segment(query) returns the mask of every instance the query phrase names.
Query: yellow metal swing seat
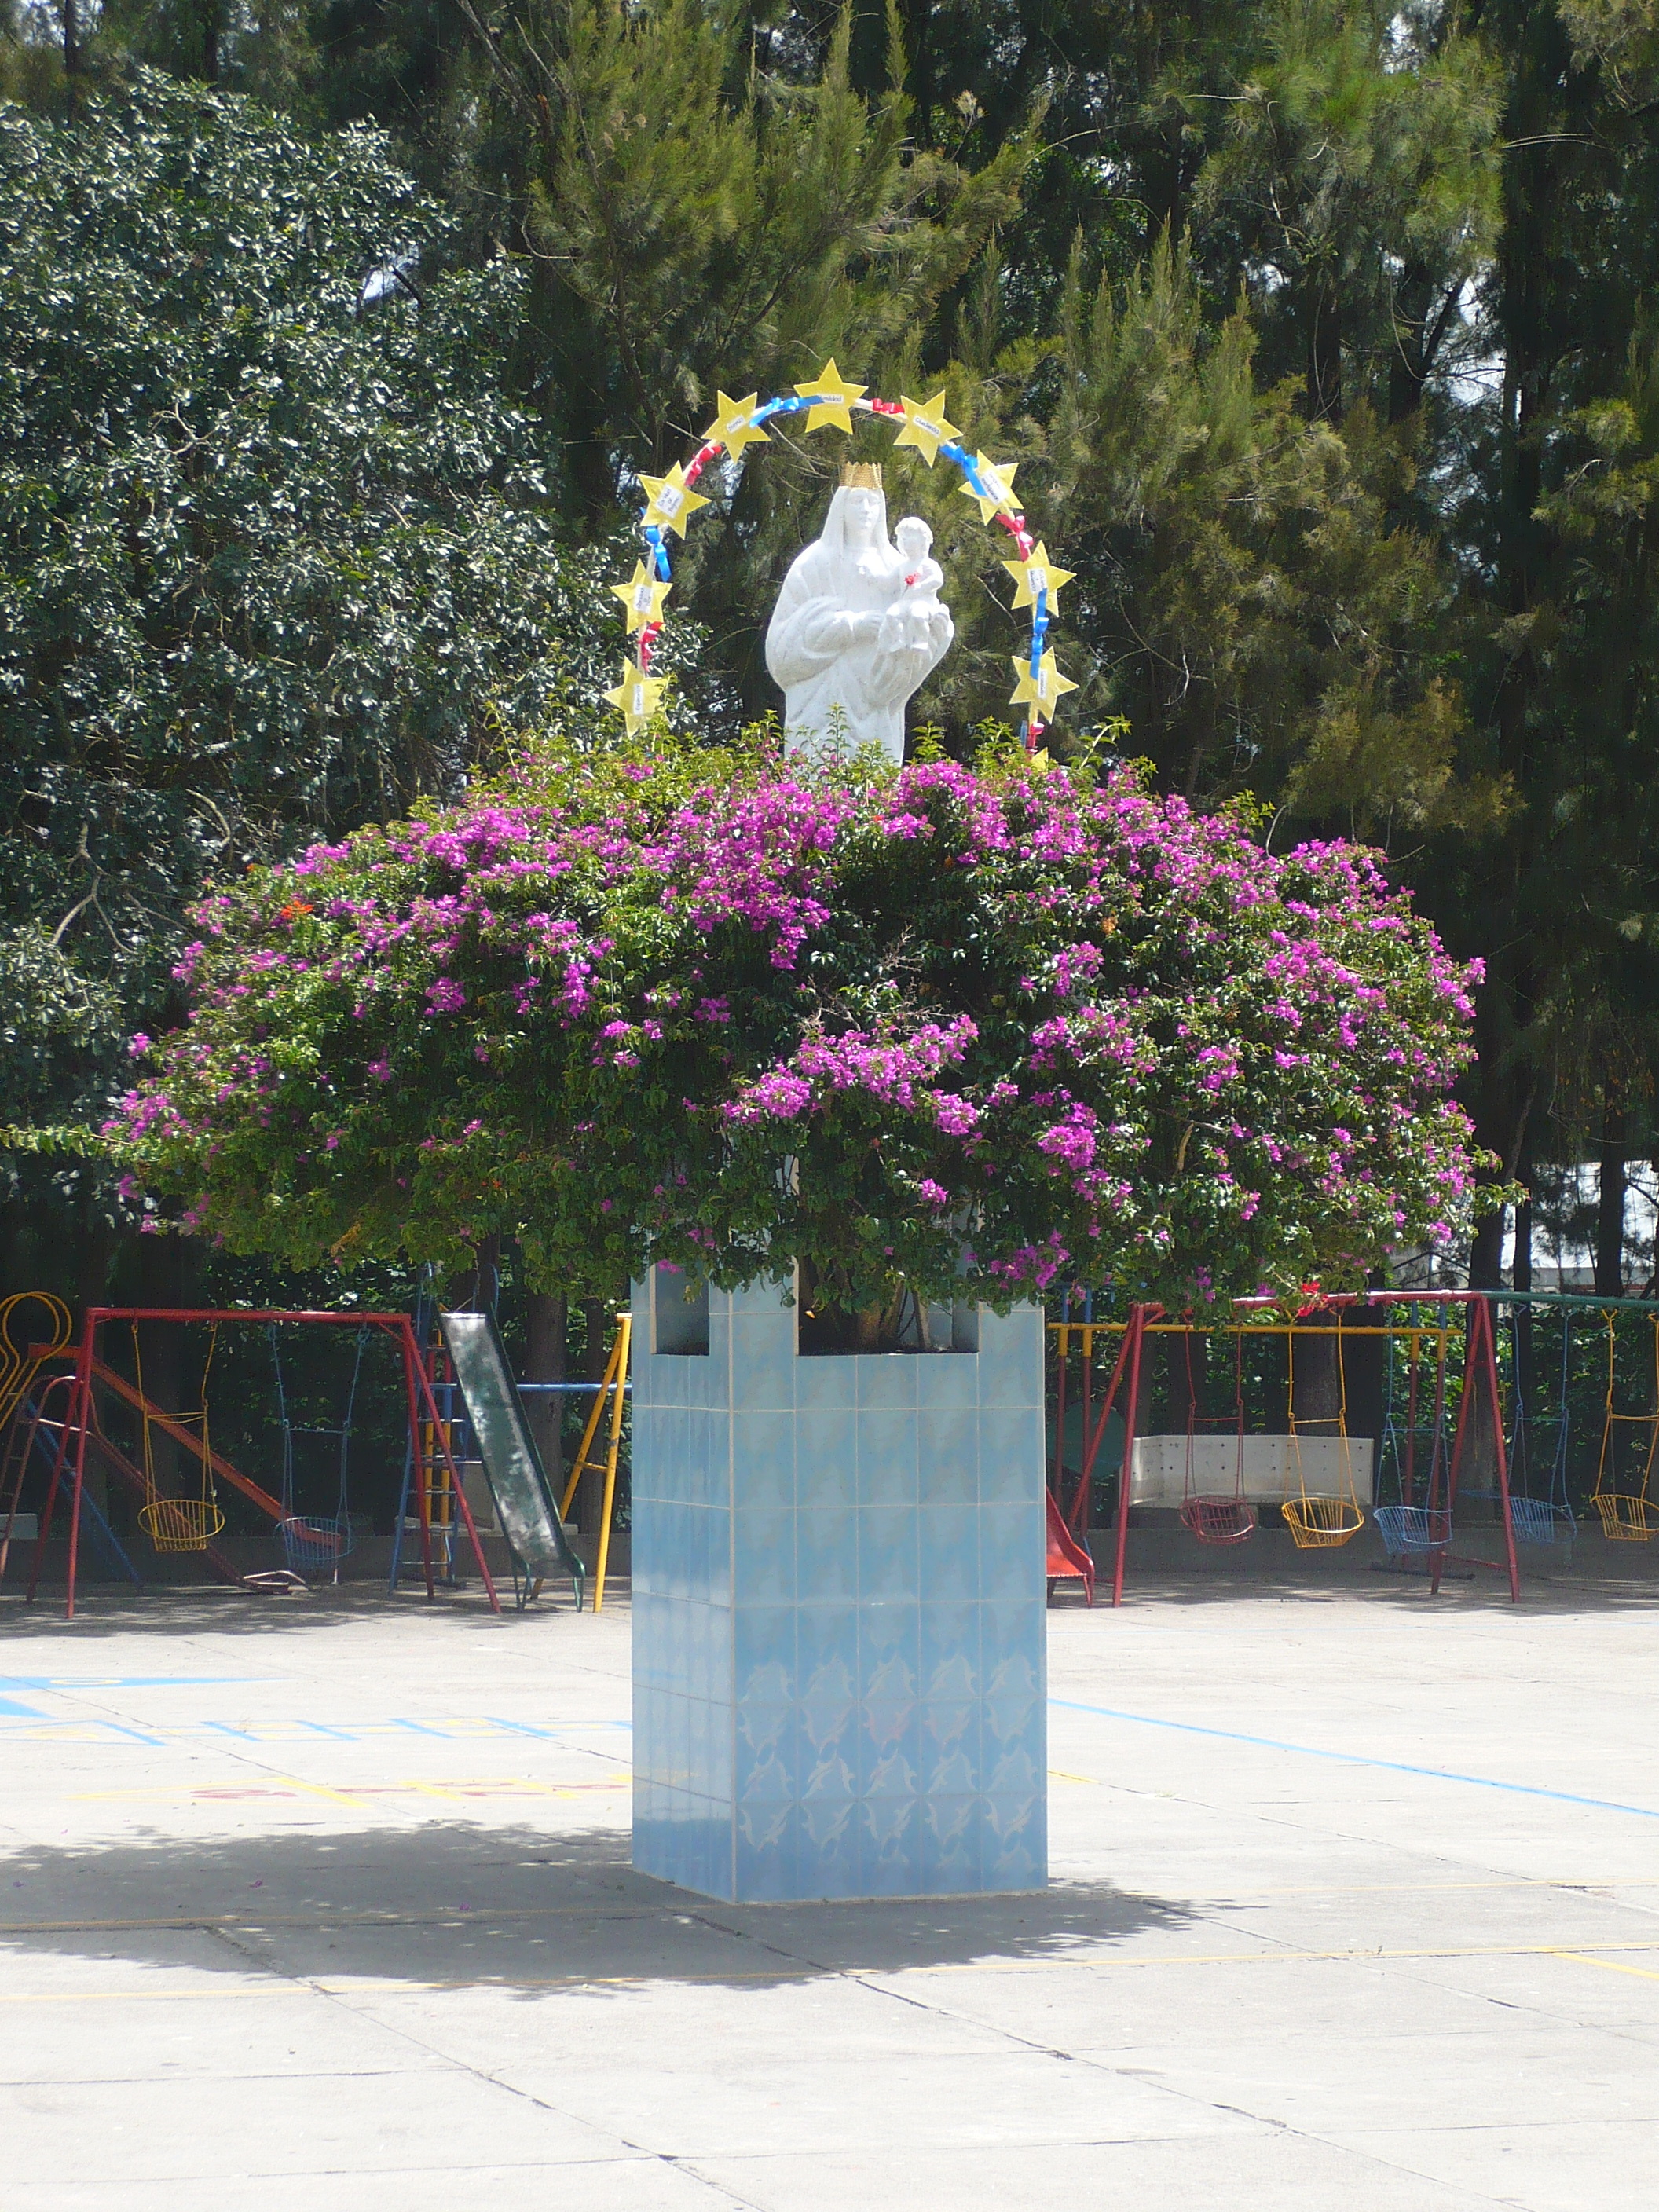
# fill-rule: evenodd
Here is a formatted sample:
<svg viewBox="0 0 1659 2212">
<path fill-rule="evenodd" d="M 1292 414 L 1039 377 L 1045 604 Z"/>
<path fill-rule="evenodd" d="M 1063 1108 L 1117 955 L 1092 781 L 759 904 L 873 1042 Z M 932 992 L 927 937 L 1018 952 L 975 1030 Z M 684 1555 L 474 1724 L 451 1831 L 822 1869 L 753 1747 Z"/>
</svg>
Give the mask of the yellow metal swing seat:
<svg viewBox="0 0 1659 2212">
<path fill-rule="evenodd" d="M 1365 1526 L 1366 1516 L 1359 1504 L 1353 1478 L 1351 1446 L 1346 1423 L 1346 1370 L 1340 1328 L 1334 1332 L 1339 1401 L 1334 1421 L 1338 1466 L 1337 1486 L 1330 1492 L 1310 1492 L 1305 1477 L 1295 1379 L 1296 1332 L 1286 1332 L 1288 1449 L 1286 1457 L 1285 1492 L 1280 1508 L 1282 1519 L 1297 1549 L 1334 1549 L 1347 1544 Z"/>
<path fill-rule="evenodd" d="M 157 1484 L 152 1434 L 155 1410 L 145 1390 L 138 1322 L 131 1323 L 132 1355 L 140 1419 L 143 1472 L 147 1498 L 137 1516 L 140 1528 L 156 1552 L 165 1553 L 203 1553 L 226 1526 L 215 1489 L 207 1390 L 219 1332 L 216 1322 L 210 1330 L 202 1381 L 202 1403 L 196 1411 L 163 1416 L 173 1432 L 196 1431 L 194 1450 L 198 1464 L 198 1493 L 192 1497 L 162 1496 Z"/>
<path fill-rule="evenodd" d="M 1643 1542 L 1649 1540 L 1653 1532 L 1655 1507 L 1644 1496 L 1613 1492 L 1595 1492 L 1591 1498 L 1601 1517 L 1604 1537 L 1613 1541 Z"/>
<path fill-rule="evenodd" d="M 1366 1516 L 1354 1498 L 1304 1494 L 1298 1497 L 1286 1497 L 1281 1503 L 1281 1516 L 1297 1548 L 1336 1548 L 1346 1543 L 1364 1528 Z"/>
<path fill-rule="evenodd" d="M 138 1516 L 141 1528 L 157 1553 L 202 1552 L 225 1527 L 224 1516 L 214 1499 L 158 1498 L 141 1508 Z"/>
<path fill-rule="evenodd" d="M 1659 1452 L 1659 1412 L 1621 1413 L 1616 1409 L 1616 1314 L 1608 1309 L 1604 1313 L 1607 1341 L 1604 1423 L 1595 1487 L 1589 1499 L 1600 1515 L 1604 1539 L 1619 1542 L 1648 1542 L 1659 1519 L 1659 1505 L 1649 1495 L 1656 1456 Z M 1652 1321 L 1654 1379 L 1650 1405 L 1659 1405 L 1659 1316 Z M 1626 1469 L 1626 1482 L 1620 1483 L 1620 1461 Z M 1638 1431 L 1633 1437 L 1625 1435 L 1630 1429 Z M 1632 1486 L 1628 1480 L 1632 1474 L 1638 1477 Z"/>
</svg>

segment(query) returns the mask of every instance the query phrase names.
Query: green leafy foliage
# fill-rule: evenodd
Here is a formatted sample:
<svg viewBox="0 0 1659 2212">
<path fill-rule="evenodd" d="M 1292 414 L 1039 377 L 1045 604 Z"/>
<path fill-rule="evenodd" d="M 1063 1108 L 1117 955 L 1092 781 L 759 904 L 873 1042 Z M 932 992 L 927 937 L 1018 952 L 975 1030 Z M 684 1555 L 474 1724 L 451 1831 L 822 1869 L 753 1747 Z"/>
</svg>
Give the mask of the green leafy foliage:
<svg viewBox="0 0 1659 2212">
<path fill-rule="evenodd" d="M 574 561 L 559 545 L 540 435 L 502 397 L 503 362 L 521 315 L 522 280 L 512 268 L 445 269 L 446 224 L 366 131 L 312 145 L 246 105 L 143 76 L 129 98 L 93 106 L 70 131 L 0 109 L 0 735 L 7 994 L 14 1010 L 0 1071 L 9 1118 L 76 1110 L 110 1080 L 122 1032 L 165 1018 L 185 906 L 206 879 L 331 828 L 398 814 L 421 791 L 449 792 L 496 728 L 592 700 L 609 682 L 614 636 L 592 556 Z"/>
</svg>

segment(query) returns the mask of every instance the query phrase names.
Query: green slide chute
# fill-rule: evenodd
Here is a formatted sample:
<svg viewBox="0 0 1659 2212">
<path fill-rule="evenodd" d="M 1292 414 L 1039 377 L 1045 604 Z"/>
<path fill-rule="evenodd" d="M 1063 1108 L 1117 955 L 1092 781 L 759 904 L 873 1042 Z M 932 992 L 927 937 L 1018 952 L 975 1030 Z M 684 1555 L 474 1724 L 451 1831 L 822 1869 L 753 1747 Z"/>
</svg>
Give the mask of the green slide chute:
<svg viewBox="0 0 1659 2212">
<path fill-rule="evenodd" d="M 533 1585 L 552 1574 L 568 1575 L 580 1610 L 585 1571 L 566 1538 L 554 1494 L 538 1452 L 496 1325 L 489 1314 L 457 1311 L 440 1314 L 440 1326 L 462 1396 L 501 1528 L 527 1582 Z"/>
</svg>

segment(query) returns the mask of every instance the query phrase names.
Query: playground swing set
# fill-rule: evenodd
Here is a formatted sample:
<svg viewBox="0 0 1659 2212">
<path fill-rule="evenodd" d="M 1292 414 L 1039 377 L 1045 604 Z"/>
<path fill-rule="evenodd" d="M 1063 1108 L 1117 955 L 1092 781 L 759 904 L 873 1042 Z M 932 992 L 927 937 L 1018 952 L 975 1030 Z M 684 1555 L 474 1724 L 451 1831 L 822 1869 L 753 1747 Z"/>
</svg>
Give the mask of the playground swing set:
<svg viewBox="0 0 1659 2212">
<path fill-rule="evenodd" d="M 391 1343 L 402 1367 L 408 1441 L 393 1547 L 392 1589 L 398 1587 L 406 1527 L 418 1533 L 420 1571 L 429 1598 L 441 1573 L 453 1584 L 457 1541 L 464 1540 L 492 1610 L 501 1610 L 462 1473 L 468 1453 L 481 1468 L 507 1544 L 515 1600 L 521 1608 L 542 1592 L 550 1574 L 568 1575 L 580 1609 L 585 1571 L 568 1542 L 563 1522 L 583 1476 L 603 1467 L 603 1506 L 595 1597 L 602 1604 L 617 1492 L 628 1378 L 629 1321 L 623 1314 L 599 1382 L 517 1386 L 491 1316 L 440 1310 L 428 1296 L 415 1315 L 268 1310 L 104 1307 L 88 1310 L 78 1343 L 67 1307 L 49 1294 L 22 1293 L 0 1303 L 0 1577 L 20 1534 L 34 1541 L 27 1595 L 33 1601 L 60 1503 L 67 1505 L 66 1616 L 74 1618 L 82 1536 L 115 1571 L 142 1587 L 140 1572 L 116 1537 L 87 1479 L 90 1472 L 126 1491 L 135 1502 L 137 1525 L 157 1554 L 199 1554 L 222 1581 L 248 1588 L 292 1589 L 320 1574 L 337 1581 L 361 1526 L 351 1508 L 351 1447 L 365 1356 L 376 1340 Z M 281 1470 L 276 1492 L 243 1473 L 214 1444 L 210 1398 L 222 1330 L 233 1324 L 263 1327 L 270 1350 Z M 349 1379 L 338 1419 L 324 1425 L 300 1418 L 283 1361 L 283 1332 L 292 1328 L 351 1328 L 356 1337 Z M 520 1389 L 592 1393 L 593 1402 L 561 1499 L 556 1501 L 522 1409 Z M 204 1325 L 208 1333 L 197 1404 L 176 1411 L 160 1407 L 145 1382 L 143 1324 Z M 223 1549 L 225 1491 L 235 1491 L 269 1522 L 285 1562 L 283 1571 L 244 1573 Z M 109 1434 L 101 1407 L 117 1401 L 136 1421 L 136 1444 Z M 107 1358 L 107 1330 L 125 1324 L 129 1372 Z M 21 1502 L 32 1468 L 46 1484 L 41 1512 L 25 1516 Z"/>
<path fill-rule="evenodd" d="M 1085 1554 L 1096 1465 L 1113 1421 L 1118 1474 L 1111 1601 L 1121 1604 L 1131 1504 L 1172 1505 L 1186 1534 L 1205 1547 L 1240 1547 L 1258 1534 L 1261 1510 L 1271 1505 L 1297 1550 L 1329 1551 L 1348 1545 L 1373 1517 L 1389 1557 L 1419 1559 L 1437 1590 L 1453 1542 L 1453 1501 L 1471 1449 L 1476 1405 L 1484 1404 L 1504 1546 L 1504 1560 L 1472 1562 L 1507 1574 L 1512 1597 L 1520 1592 L 1515 1537 L 1531 1534 L 1513 1517 L 1505 1422 L 1491 1303 L 1478 1293 L 1389 1291 L 1325 1298 L 1291 1320 L 1264 1299 L 1239 1300 L 1210 1322 L 1167 1316 L 1155 1304 L 1133 1305 L 1127 1321 L 1062 1318 L 1050 1324 L 1056 1357 L 1055 1438 L 1049 1486 L 1051 1588 L 1061 1574 L 1051 1535 L 1055 1525 Z M 1350 1434 L 1348 1355 L 1361 1340 L 1382 1340 L 1388 1406 L 1376 1466 L 1370 1438 Z M 1146 1434 L 1148 1340 L 1181 1339 L 1176 1372 L 1184 1372 L 1184 1433 Z M 1251 1433 L 1246 1410 L 1246 1346 L 1275 1340 L 1283 1346 L 1283 1417 L 1273 1431 Z M 1224 1413 L 1202 1413 L 1194 1349 L 1213 1339 L 1231 1345 L 1231 1406 Z M 1297 1364 L 1318 1351 L 1334 1382 L 1334 1404 L 1313 1413 L 1298 1386 Z M 1066 1463 L 1067 1401 L 1073 1352 L 1080 1354 L 1080 1466 Z M 1464 1358 L 1454 1430 L 1449 1437 L 1448 1349 L 1461 1307 Z M 1096 1338 L 1116 1344 L 1115 1360 L 1101 1389 L 1096 1366 Z M 1417 1413 L 1426 1385 L 1435 1409 L 1425 1458 Z M 1403 1343 L 1408 1406 L 1403 1426 L 1394 1412 Z M 1377 1477 L 1391 1472 L 1397 1498 L 1379 1504 Z"/>
<path fill-rule="evenodd" d="M 1518 1597 L 1517 1545 L 1570 1552 L 1577 1533 L 1569 1478 L 1575 1389 L 1574 1321 L 1595 1310 L 1606 1337 L 1599 1447 L 1588 1498 L 1609 1541 L 1648 1541 L 1659 1516 L 1650 1487 L 1659 1449 L 1659 1308 L 1638 1304 L 1650 1351 L 1634 1384 L 1619 1344 L 1620 1318 L 1638 1304 L 1544 1294 L 1389 1291 L 1323 1297 L 1291 1320 L 1264 1299 L 1243 1300 L 1201 1322 L 1139 1304 L 1122 1322 L 1063 1314 L 1048 1326 L 1055 1359 L 1055 1438 L 1047 1497 L 1048 1587 L 1077 1581 L 1092 1604 L 1096 1568 L 1088 1540 L 1095 1471 L 1109 1434 L 1118 1473 L 1111 1596 L 1121 1604 L 1131 1505 L 1170 1505 L 1187 1535 L 1204 1547 L 1237 1547 L 1255 1538 L 1269 1506 L 1299 1551 L 1339 1549 L 1373 1520 L 1389 1562 L 1425 1572 L 1435 1589 L 1449 1561 L 1504 1572 Z M 60 1300 L 28 1292 L 0 1302 L 0 1577 L 15 1535 L 33 1536 L 33 1600 L 59 1501 L 68 1505 L 67 1613 L 72 1619 L 82 1534 L 115 1571 L 142 1580 L 85 1480 L 95 1470 L 136 1498 L 137 1526 L 158 1553 L 197 1553 L 226 1581 L 252 1587 L 338 1571 L 355 1543 L 349 1458 L 364 1358 L 377 1339 L 392 1343 L 403 1369 L 408 1436 L 389 1586 L 398 1589 L 406 1531 L 419 1531 L 421 1570 L 428 1596 L 465 1539 L 493 1610 L 501 1610 L 462 1473 L 481 1466 L 507 1541 L 517 1604 L 528 1604 L 551 1573 L 568 1574 L 580 1607 L 585 1575 L 566 1538 L 565 1519 L 585 1474 L 604 1471 L 594 1609 L 603 1605 L 628 1383 L 629 1321 L 623 1312 L 599 1382 L 515 1385 L 491 1315 L 419 1307 L 416 1315 L 110 1307 L 88 1310 L 78 1344 Z M 270 1353 L 282 1465 L 275 1492 L 243 1474 L 214 1446 L 209 1392 L 224 1327 L 263 1326 Z M 356 1342 L 343 1411 L 329 1426 L 296 1419 L 280 1335 L 287 1327 L 350 1328 Z M 198 1406 L 163 1411 L 145 1386 L 141 1327 L 149 1322 L 204 1324 L 209 1333 Z M 556 1502 L 525 1419 L 521 1393 L 592 1393 L 580 1447 Z M 286 1563 L 285 1575 L 245 1575 L 222 1550 L 224 1492 L 233 1489 L 269 1520 Z M 1382 1343 L 1382 1417 L 1376 1438 L 1350 1436 L 1349 1353 L 1368 1340 Z M 1532 1335 L 1547 1309 L 1559 1322 L 1560 1346 L 1553 1413 L 1540 1425 L 1526 1401 Z M 1501 1561 L 1454 1553 L 1458 1497 L 1490 1500 L 1504 1534 Z M 1182 1429 L 1147 1434 L 1149 1340 L 1182 1340 L 1169 1372 Z M 1273 1340 L 1282 1344 L 1283 1419 L 1267 1432 L 1251 1425 L 1246 1399 L 1261 1394 Z M 1202 1411 L 1215 1343 L 1228 1351 L 1225 1410 Z M 137 1416 L 137 1454 L 106 1432 L 100 1396 Z M 103 1331 L 122 1323 L 131 1337 L 130 1375 L 104 1358 Z M 37 1517 L 19 1512 L 30 1468 L 45 1474 L 45 1507 Z M 1325 1390 L 1298 1389 L 1298 1361 L 1322 1363 Z M 1116 1352 L 1108 1377 L 1098 1373 L 1096 1342 Z M 1069 1404 L 1074 1354 L 1081 1354 L 1080 1385 Z M 1074 1414 L 1080 1466 L 1066 1457 Z"/>
<path fill-rule="evenodd" d="M 340 1562 L 353 1550 L 353 1527 L 349 1501 L 349 1462 L 353 1421 L 365 1352 L 372 1338 L 368 1327 L 358 1329 L 348 1393 L 340 1423 L 337 1428 L 300 1425 L 292 1420 L 276 1324 L 267 1326 L 282 1443 L 281 1501 L 283 1514 L 276 1525 L 289 1571 L 301 1574 L 326 1569 L 337 1583 Z M 319 1443 L 337 1447 L 337 1492 L 331 1515 L 303 1514 L 297 1510 L 296 1444 Z"/>
<path fill-rule="evenodd" d="M 47 1344 L 33 1347 L 23 1386 L 15 1393 L 5 1449 L 0 1459 L 0 1573 L 3 1571 L 27 1469 L 37 1455 L 50 1462 L 44 1507 L 38 1517 L 28 1596 L 33 1601 L 60 1498 L 68 1501 L 67 1618 L 74 1618 L 81 1537 L 88 1519 L 88 1471 L 100 1468 L 138 1498 L 137 1524 L 158 1553 L 201 1553 L 222 1579 L 240 1584 L 269 1578 L 244 1577 L 216 1541 L 226 1529 L 221 1489 L 234 1489 L 270 1522 L 290 1567 L 334 1574 L 351 1544 L 349 1467 L 352 1419 L 365 1350 L 376 1337 L 391 1341 L 401 1363 L 409 1423 L 430 1420 L 484 1593 L 496 1613 L 500 1601 L 434 1402 L 428 1369 L 408 1315 L 210 1309 L 88 1308 L 78 1344 L 69 1346 L 67 1325 Z M 274 1494 L 228 1462 L 212 1442 L 209 1389 L 222 1329 L 233 1323 L 264 1327 L 272 1345 L 282 1445 L 281 1494 Z M 307 1430 L 294 1421 L 276 1331 L 289 1327 L 351 1328 L 358 1336 L 349 1393 L 343 1420 L 331 1430 Z M 158 1407 L 144 1386 L 140 1330 L 145 1322 L 206 1325 L 210 1334 L 198 1406 L 179 1413 Z M 295 1443 L 321 1437 L 338 1444 L 338 1490 L 330 1513 L 302 1512 L 296 1491 Z M 98 1406 L 100 1390 L 120 1401 L 138 1419 L 139 1460 L 136 1462 L 106 1434 Z M 131 1378 L 100 1355 L 105 1329 L 124 1322 L 131 1332 L 134 1371 Z M 187 1481 L 162 1487 L 155 1443 L 158 1434 L 170 1439 L 191 1468 Z M 422 1494 L 422 1556 L 428 1595 L 435 1594 L 431 1537 Z M 74 1365 L 33 1389 L 40 1369 L 67 1358 Z M 121 1563 L 134 1582 L 137 1573 L 122 1553 Z"/>
<path fill-rule="evenodd" d="M 1610 1309 L 1605 1315 L 1607 1334 L 1607 1373 L 1602 1431 L 1591 1501 L 1598 1511 L 1604 1537 L 1617 1542 L 1644 1542 L 1654 1534 L 1656 1508 L 1650 1492 L 1656 1454 L 1659 1448 L 1659 1314 L 1652 1320 L 1654 1377 L 1649 1411 L 1620 1411 L 1617 1407 L 1616 1313 Z"/>
<path fill-rule="evenodd" d="M 1055 1360 L 1054 1438 L 1048 1488 L 1050 1586 L 1069 1572 L 1055 1531 L 1085 1556 L 1096 1467 L 1109 1432 L 1117 1480 L 1112 1602 L 1121 1602 L 1131 1505 L 1172 1505 L 1182 1529 L 1200 1545 L 1232 1547 L 1249 1541 L 1270 1504 L 1297 1550 L 1338 1549 L 1374 1521 L 1388 1562 L 1425 1572 L 1436 1590 L 1448 1563 L 1502 1572 L 1519 1597 L 1518 1545 L 1570 1555 L 1578 1530 L 1571 1480 L 1576 1389 L 1575 1330 L 1592 1313 L 1606 1335 L 1599 1444 L 1588 1498 L 1609 1541 L 1648 1541 L 1659 1521 L 1651 1484 L 1659 1451 L 1659 1310 L 1651 1302 L 1602 1300 L 1571 1294 L 1386 1290 L 1322 1298 L 1291 1320 L 1264 1299 L 1241 1300 L 1211 1320 L 1168 1316 L 1155 1304 L 1133 1306 L 1127 1322 L 1073 1318 L 1068 1308 L 1050 1327 Z M 1172 1376 L 1184 1378 L 1184 1434 L 1146 1434 L 1146 1357 L 1151 1340 L 1182 1339 Z M 1246 1408 L 1247 1344 L 1281 1340 L 1284 1414 L 1270 1432 L 1252 1431 Z M 1382 1346 L 1382 1410 L 1376 1443 L 1350 1435 L 1349 1356 L 1367 1340 Z M 1560 1331 L 1553 1412 L 1540 1424 L 1528 1402 L 1532 1332 L 1553 1321 Z M 1487 1501 L 1504 1534 L 1502 1559 L 1455 1552 L 1459 1499 Z M 1230 1345 L 1230 1406 L 1219 1413 L 1200 1410 L 1209 1342 Z M 1317 1414 L 1304 1412 L 1297 1371 L 1322 1341 L 1335 1402 Z M 1638 1315 L 1650 1350 L 1633 1381 L 1619 1331 Z M 1096 1340 L 1116 1349 L 1109 1376 L 1100 1375 Z M 1079 1413 L 1078 1464 L 1067 1457 L 1073 1414 Z"/>
</svg>

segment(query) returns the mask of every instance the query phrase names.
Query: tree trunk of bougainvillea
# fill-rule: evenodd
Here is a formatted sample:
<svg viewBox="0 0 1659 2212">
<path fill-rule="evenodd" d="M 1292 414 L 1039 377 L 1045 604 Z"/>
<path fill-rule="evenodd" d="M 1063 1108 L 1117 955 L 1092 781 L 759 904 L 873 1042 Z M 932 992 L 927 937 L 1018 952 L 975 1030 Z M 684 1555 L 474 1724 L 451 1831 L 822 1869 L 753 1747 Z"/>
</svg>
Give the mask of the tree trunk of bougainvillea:
<svg viewBox="0 0 1659 2212">
<path fill-rule="evenodd" d="M 190 1416 L 203 1405 L 207 1332 L 173 1321 L 150 1321 L 137 1325 L 137 1351 L 144 1392 L 152 1405 L 163 1412 Z M 138 1239 L 139 1275 L 137 1304 L 161 1308 L 194 1305 L 198 1293 L 202 1257 L 199 1246 L 180 1237 L 156 1236 Z M 162 1429 L 152 1424 L 149 1441 L 150 1461 L 158 1484 L 163 1491 L 187 1490 L 200 1478 L 194 1455 Z M 120 1354 L 129 1354 L 131 1336 Z"/>
<path fill-rule="evenodd" d="M 1334 1311 L 1318 1311 L 1291 1338 L 1294 1363 L 1291 1409 L 1297 1429 L 1304 1434 L 1336 1436 L 1343 1404 L 1342 1381 Z"/>
<path fill-rule="evenodd" d="M 803 1261 L 797 1287 L 799 1352 L 811 1355 L 898 1352 L 910 1299 L 908 1287 L 902 1282 L 896 1284 L 890 1297 L 880 1304 L 854 1309 L 836 1300 L 836 1285 L 831 1271 L 817 1271 Z"/>
<path fill-rule="evenodd" d="M 1190 1425 L 1202 1419 L 1206 1413 L 1205 1381 L 1209 1338 L 1199 1337 L 1195 1342 L 1190 1332 L 1164 1338 L 1167 1413 L 1164 1417 L 1168 1433 L 1184 1434 Z"/>
<path fill-rule="evenodd" d="M 1611 1075 L 1604 1085 L 1601 1125 L 1597 1146 L 1598 1188 L 1595 1236 L 1594 1289 L 1597 1296 L 1615 1297 L 1624 1295 L 1624 1243 L 1626 1191 L 1626 1125 L 1620 1086 Z"/>
</svg>

